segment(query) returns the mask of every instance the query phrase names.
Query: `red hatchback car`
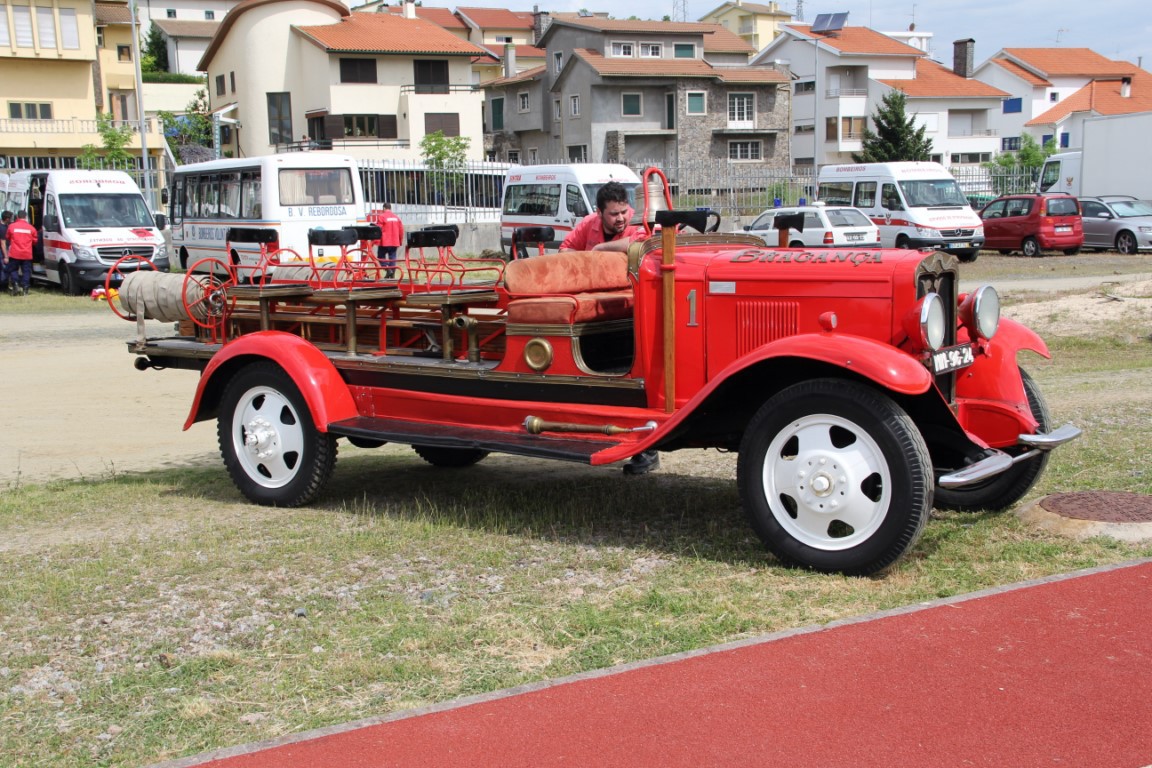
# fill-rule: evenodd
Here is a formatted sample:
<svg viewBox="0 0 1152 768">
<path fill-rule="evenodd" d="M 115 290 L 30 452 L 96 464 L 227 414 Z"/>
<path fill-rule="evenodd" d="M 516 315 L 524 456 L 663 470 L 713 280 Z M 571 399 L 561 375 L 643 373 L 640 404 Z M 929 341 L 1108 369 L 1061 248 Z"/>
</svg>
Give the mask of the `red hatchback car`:
<svg viewBox="0 0 1152 768">
<path fill-rule="evenodd" d="M 1039 256 L 1044 250 L 1059 250 L 1068 255 L 1078 254 L 1083 242 L 1083 229 L 1080 207 L 1075 197 L 1065 194 L 1014 194 L 1000 197 L 987 204 L 980 212 L 985 232 L 985 248 L 998 250 L 1003 255 L 1017 250 L 1029 257 Z"/>
</svg>

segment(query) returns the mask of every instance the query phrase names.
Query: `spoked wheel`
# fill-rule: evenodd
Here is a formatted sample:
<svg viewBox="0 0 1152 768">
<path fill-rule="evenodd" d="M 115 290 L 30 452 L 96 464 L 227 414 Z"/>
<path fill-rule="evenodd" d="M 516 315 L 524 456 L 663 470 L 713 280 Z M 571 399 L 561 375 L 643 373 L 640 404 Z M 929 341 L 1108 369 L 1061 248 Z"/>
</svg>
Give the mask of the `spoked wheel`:
<svg viewBox="0 0 1152 768">
<path fill-rule="evenodd" d="M 221 399 L 218 423 L 218 437 L 221 453 L 232 480 L 244 496 L 254 503 L 275 506 L 296 507 L 312 501 L 321 491 L 332 474 L 337 454 L 337 442 L 335 436 L 317 431 L 306 402 L 289 376 L 275 364 L 265 361 L 248 365 L 230 380 Z"/>
<path fill-rule="evenodd" d="M 1138 253 L 1138 244 L 1134 235 L 1130 232 L 1126 231 L 1122 231 L 1117 235 L 1116 242 L 1116 248 L 1119 253 L 1126 255 L 1132 255 Z"/>
<path fill-rule="evenodd" d="M 417 455 L 431 465 L 443 468 L 462 468 L 474 465 L 489 455 L 489 451 L 478 449 L 454 448 L 420 445 L 414 445 L 413 448 Z"/>
<path fill-rule="evenodd" d="M 364 249 L 356 249 L 345 254 L 342 258 L 338 272 L 338 276 L 340 280 L 352 282 L 378 282 L 382 280 L 384 275 L 384 269 L 375 255 Z"/>
<path fill-rule="evenodd" d="M 740 447 L 737 476 L 743 504 L 754 529 L 769 550 L 784 564 L 850 575 L 868 575 L 889 566 L 918 540 L 932 506 L 932 474 L 927 448 L 912 419 L 888 397 L 860 384 L 837 379 L 819 379 L 791 386 L 766 401 L 748 426 Z"/>
<path fill-rule="evenodd" d="M 123 285 L 126 275 L 124 267 L 130 263 L 136 263 L 135 267 L 126 274 L 143 270 L 157 271 L 154 265 L 150 260 L 140 256 L 128 255 L 117 260 L 109 270 L 105 278 L 104 285 L 105 298 L 111 310 L 117 315 L 123 319 L 132 321 L 136 320 L 136 316 L 124 311 L 119 300 L 119 287 Z M 66 269 L 66 265 L 62 265 L 62 269 Z"/>
<path fill-rule="evenodd" d="M 1049 459 L 1049 452 L 1043 451 L 1037 455 L 1016 464 L 1004 472 L 979 483 L 950 489 L 937 487 L 935 494 L 935 505 L 940 509 L 963 511 L 967 512 L 987 510 L 996 511 L 1004 510 L 1016 503 L 1034 486 L 1046 467 Z M 1019 369 L 1031 412 L 1038 424 L 1037 429 L 1041 433 L 1051 431 L 1050 415 L 1045 401 L 1036 382 L 1025 370 Z M 1009 454 L 1020 453 L 1020 448 L 1008 450 Z"/>
<path fill-rule="evenodd" d="M 203 328 L 218 328 L 222 326 L 228 303 L 227 291 L 237 284 L 235 273 L 231 267 L 219 259 L 208 257 L 195 262 L 185 275 L 181 297 L 183 305 L 190 319 L 197 325 Z"/>
</svg>

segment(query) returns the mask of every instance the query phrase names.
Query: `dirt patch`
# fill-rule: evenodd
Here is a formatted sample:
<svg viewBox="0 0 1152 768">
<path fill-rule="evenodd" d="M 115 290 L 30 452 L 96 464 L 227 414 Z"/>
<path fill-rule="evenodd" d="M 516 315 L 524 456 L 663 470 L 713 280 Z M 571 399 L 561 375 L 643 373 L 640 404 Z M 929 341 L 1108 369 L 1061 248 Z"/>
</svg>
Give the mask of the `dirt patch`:
<svg viewBox="0 0 1152 768">
<path fill-rule="evenodd" d="M 1123 327 L 1133 336 L 1146 337 L 1152 334 L 1152 279 L 1131 282 L 1111 281 L 1102 283 L 1099 288 L 1081 294 L 1051 297 L 1046 295 L 1033 301 L 1025 297 L 1020 303 L 1012 303 L 1005 307 L 1004 314 L 1023 323 L 1044 336 L 1083 336 L 1104 333 Z"/>
</svg>

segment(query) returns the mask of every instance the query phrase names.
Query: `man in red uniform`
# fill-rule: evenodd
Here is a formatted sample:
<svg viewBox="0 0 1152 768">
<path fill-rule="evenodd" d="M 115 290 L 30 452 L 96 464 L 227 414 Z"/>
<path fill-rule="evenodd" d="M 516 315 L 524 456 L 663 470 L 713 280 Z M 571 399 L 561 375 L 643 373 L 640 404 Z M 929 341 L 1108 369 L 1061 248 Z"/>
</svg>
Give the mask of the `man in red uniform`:
<svg viewBox="0 0 1152 768">
<path fill-rule="evenodd" d="M 7 252 L 4 259 L 6 276 L 11 294 L 16 296 L 20 291 L 24 296 L 29 294 L 34 244 L 38 241 L 39 235 L 35 227 L 27 222 L 27 210 L 19 210 L 16 215 L 16 219 L 7 228 Z"/>
<path fill-rule="evenodd" d="M 599 189 L 596 198 L 596 211 L 582 219 L 561 243 L 560 250 L 610 250 L 626 252 L 630 244 L 645 237 L 645 228 L 630 224 L 635 212 L 629 204 L 626 188 L 618 182 L 608 182 Z"/>
<path fill-rule="evenodd" d="M 384 203 L 381 208 L 371 212 L 368 217 L 369 222 L 380 227 L 382 235 L 377 247 L 377 257 L 380 263 L 386 270 L 385 276 L 390 279 L 394 277 L 397 259 L 397 248 L 404 243 L 404 229 L 401 219 L 391 210 L 390 203 Z"/>
</svg>

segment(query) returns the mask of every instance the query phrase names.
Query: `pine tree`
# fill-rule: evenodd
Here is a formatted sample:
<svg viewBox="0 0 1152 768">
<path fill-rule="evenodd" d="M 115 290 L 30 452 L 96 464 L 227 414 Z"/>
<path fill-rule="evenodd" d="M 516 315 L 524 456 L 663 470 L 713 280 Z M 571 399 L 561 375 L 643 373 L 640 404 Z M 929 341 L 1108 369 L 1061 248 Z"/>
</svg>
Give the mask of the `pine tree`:
<svg viewBox="0 0 1152 768">
<path fill-rule="evenodd" d="M 906 111 L 906 96 L 902 91 L 894 90 L 883 97 L 882 102 L 872 119 L 876 129 L 865 128 L 862 142 L 863 152 L 853 154 L 854 161 L 864 163 L 908 161 L 926 161 L 930 159 L 932 148 L 932 141 L 926 138 L 926 126 L 916 127 L 912 118 Z"/>
</svg>

